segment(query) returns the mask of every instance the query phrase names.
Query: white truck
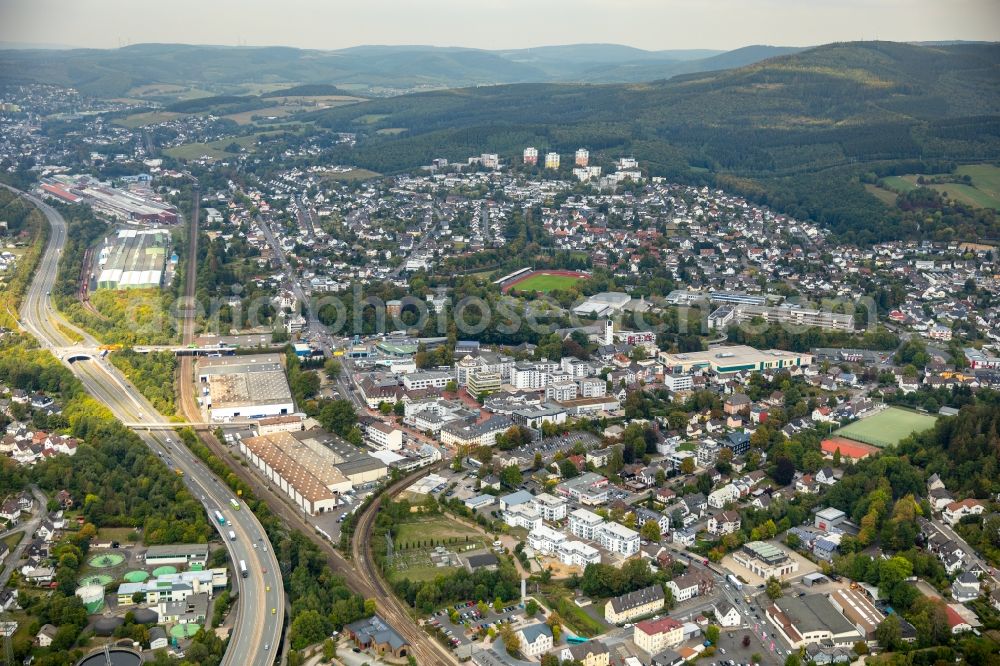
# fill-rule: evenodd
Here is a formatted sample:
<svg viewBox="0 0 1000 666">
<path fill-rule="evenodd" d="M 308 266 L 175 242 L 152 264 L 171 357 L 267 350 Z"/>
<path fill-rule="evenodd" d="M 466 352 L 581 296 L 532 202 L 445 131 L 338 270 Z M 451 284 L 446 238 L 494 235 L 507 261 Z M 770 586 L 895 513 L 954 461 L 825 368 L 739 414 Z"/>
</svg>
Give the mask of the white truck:
<svg viewBox="0 0 1000 666">
<path fill-rule="evenodd" d="M 228 536 L 231 541 L 235 541 L 236 540 L 236 536 L 235 531 L 231 530 L 228 532 Z"/>
</svg>

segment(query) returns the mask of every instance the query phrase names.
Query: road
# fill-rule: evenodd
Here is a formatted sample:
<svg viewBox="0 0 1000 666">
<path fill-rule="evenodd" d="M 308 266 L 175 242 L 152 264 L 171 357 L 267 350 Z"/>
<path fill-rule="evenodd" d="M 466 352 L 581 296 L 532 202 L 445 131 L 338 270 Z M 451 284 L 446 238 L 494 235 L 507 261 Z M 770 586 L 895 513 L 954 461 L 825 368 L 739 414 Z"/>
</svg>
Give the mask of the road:
<svg viewBox="0 0 1000 666">
<path fill-rule="evenodd" d="M 245 561 L 251 574 L 248 578 L 234 577 L 240 598 L 238 612 L 230 642 L 222 663 L 228 666 L 264 666 L 273 662 L 275 654 L 269 646 L 277 645 L 282 631 L 283 615 L 271 614 L 271 609 L 284 608 L 284 594 L 277 562 L 272 549 L 268 547 L 263 527 L 250 510 L 233 510 L 229 503 L 230 493 L 209 470 L 184 447 L 176 444 L 168 432 L 136 429 L 137 434 L 154 451 L 171 459 L 195 497 L 201 498 L 210 517 L 215 510 L 220 510 L 232 524 L 223 528 L 214 521 L 234 563 Z M 32 195 L 18 192 L 26 199 L 39 207 L 46 216 L 52 232 L 47 246 L 21 308 L 22 326 L 48 348 L 66 347 L 75 343 L 67 332 L 80 337 L 89 347 L 98 345 L 93 337 L 66 321 L 52 306 L 50 292 L 55 282 L 59 258 L 66 240 L 66 222 L 57 211 Z M 106 406 L 123 422 L 162 424 L 168 422 L 113 365 L 98 357 L 66 362 L 89 393 Z M 236 541 L 230 541 L 223 532 L 231 530 L 237 535 Z"/>
<path fill-rule="evenodd" d="M 0 588 L 5 587 L 13 572 L 17 567 L 24 554 L 24 552 L 31 541 L 31 537 L 37 529 L 41 522 L 47 515 L 47 499 L 38 487 L 33 485 L 31 489 L 37 508 L 30 520 L 21 524 L 14 528 L 3 533 L 2 538 L 18 532 L 27 532 L 19 543 L 7 557 L 6 564 L 0 574 Z"/>
</svg>

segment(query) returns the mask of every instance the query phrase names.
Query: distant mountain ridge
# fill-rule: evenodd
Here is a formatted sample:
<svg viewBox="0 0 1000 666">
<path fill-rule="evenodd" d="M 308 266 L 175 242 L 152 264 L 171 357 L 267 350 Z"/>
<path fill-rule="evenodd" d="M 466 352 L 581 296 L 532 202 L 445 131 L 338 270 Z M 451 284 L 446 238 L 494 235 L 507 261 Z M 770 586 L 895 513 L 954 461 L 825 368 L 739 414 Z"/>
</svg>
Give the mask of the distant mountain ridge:
<svg viewBox="0 0 1000 666">
<path fill-rule="evenodd" d="M 121 98 L 137 87 L 158 84 L 201 87 L 215 93 L 238 93 L 251 84 L 327 84 L 346 88 L 406 90 L 537 82 L 611 83 L 666 79 L 681 74 L 746 65 L 768 57 L 801 51 L 798 47 L 752 46 L 725 52 L 707 49 L 651 51 L 615 44 L 580 44 L 491 51 L 459 47 L 399 46 L 368 45 L 330 51 L 300 49 L 288 47 L 242 47 L 171 44 L 138 44 L 115 49 L 0 49 L 0 82 L 38 82 L 75 87 L 89 95 Z"/>
</svg>

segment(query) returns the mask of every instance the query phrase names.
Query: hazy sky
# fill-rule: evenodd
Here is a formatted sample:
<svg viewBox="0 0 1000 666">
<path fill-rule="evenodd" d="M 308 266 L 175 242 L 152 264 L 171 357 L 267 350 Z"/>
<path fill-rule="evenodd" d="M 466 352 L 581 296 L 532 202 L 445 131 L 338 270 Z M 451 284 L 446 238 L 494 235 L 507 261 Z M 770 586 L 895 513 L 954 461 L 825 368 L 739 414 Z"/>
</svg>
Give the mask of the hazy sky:
<svg viewBox="0 0 1000 666">
<path fill-rule="evenodd" d="M 153 0 L 0 0 L 0 41 L 99 47 L 108 47 L 145 42 L 275 45 L 330 49 L 363 44 L 425 44 L 490 48 L 507 48 L 587 42 L 621 43 L 648 49 L 697 48 L 729 49 L 752 44 L 803 45 L 874 38 L 901 41 L 965 39 L 970 40 L 1000 40 L 1000 0 Z"/>
</svg>

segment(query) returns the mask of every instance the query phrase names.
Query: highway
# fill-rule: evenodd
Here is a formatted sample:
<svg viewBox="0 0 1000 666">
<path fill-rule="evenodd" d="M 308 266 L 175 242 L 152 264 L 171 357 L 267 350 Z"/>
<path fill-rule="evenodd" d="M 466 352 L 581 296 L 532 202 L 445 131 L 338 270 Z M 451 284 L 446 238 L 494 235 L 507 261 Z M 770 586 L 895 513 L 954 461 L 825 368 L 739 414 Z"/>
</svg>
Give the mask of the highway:
<svg viewBox="0 0 1000 666">
<path fill-rule="evenodd" d="M 209 519 L 219 531 L 234 563 L 234 587 L 239 593 L 239 602 L 235 610 L 237 615 L 228 647 L 222 663 L 228 666 L 264 666 L 274 662 L 281 636 L 285 601 L 278 563 L 261 525 L 254 515 L 240 502 L 242 510 L 234 510 L 230 503 L 231 493 L 212 473 L 167 431 L 135 429 L 147 445 L 183 473 L 185 482 L 194 496 L 203 502 Z M 66 222 L 57 211 L 32 195 L 17 191 L 26 199 L 39 207 L 46 216 L 51 228 L 49 241 L 21 307 L 21 325 L 44 346 L 53 349 L 81 344 L 95 347 L 98 343 L 90 335 L 65 320 L 52 306 L 50 292 L 55 282 L 59 259 L 66 240 Z M 64 361 L 81 381 L 88 392 L 112 411 L 121 422 L 163 424 L 168 422 L 113 365 L 99 358 L 67 357 Z M 220 510 L 231 525 L 221 526 L 213 519 L 214 510 Z M 238 564 L 241 560 L 246 562 L 250 575 L 245 580 L 238 575 Z M 226 537 L 231 529 L 237 535 L 234 542 Z M 82 341 L 70 339 L 71 335 L 79 337 Z"/>
</svg>

